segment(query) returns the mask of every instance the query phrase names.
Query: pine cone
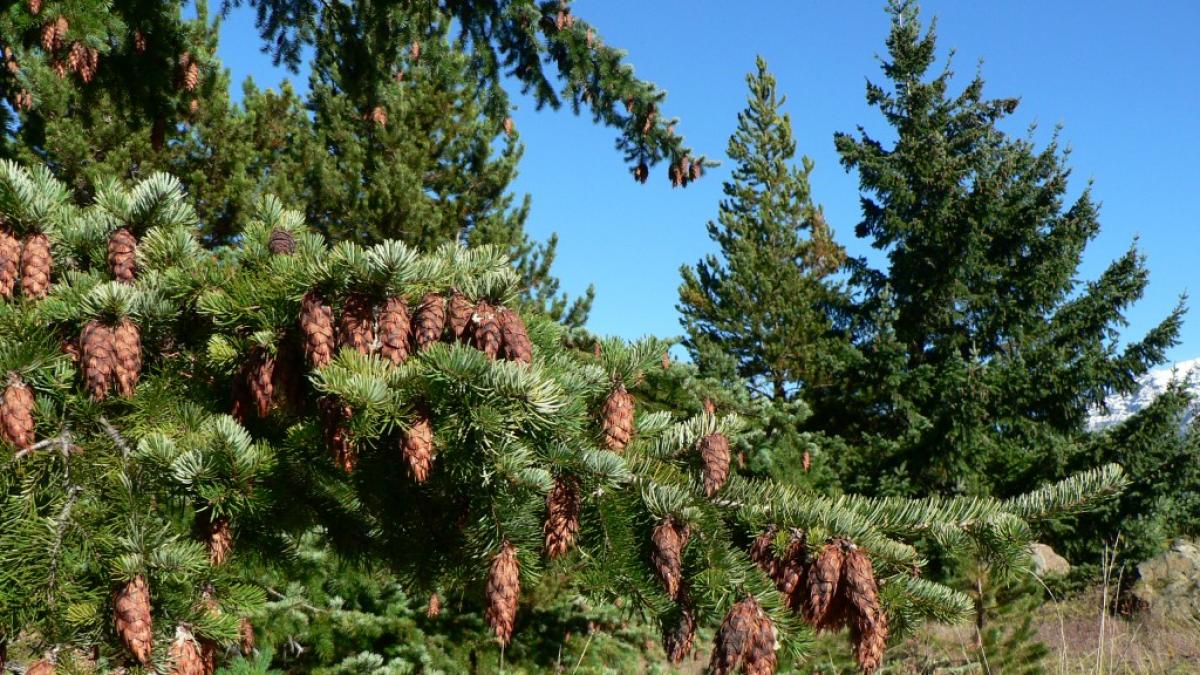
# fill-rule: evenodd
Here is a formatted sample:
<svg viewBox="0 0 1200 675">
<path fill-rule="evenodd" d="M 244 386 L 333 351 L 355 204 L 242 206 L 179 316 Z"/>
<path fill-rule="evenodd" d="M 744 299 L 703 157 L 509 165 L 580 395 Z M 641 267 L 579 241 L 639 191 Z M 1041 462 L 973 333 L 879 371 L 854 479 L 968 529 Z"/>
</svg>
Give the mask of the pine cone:
<svg viewBox="0 0 1200 675">
<path fill-rule="evenodd" d="M 777 632 L 773 621 L 760 607 L 758 611 L 758 619 L 757 630 L 745 658 L 744 671 L 747 675 L 774 675 L 777 665 Z"/>
<path fill-rule="evenodd" d="M 352 473 L 357 463 L 357 452 L 350 439 L 347 424 L 352 415 L 352 408 L 334 397 L 326 396 L 317 401 L 321 416 L 326 446 L 338 466 L 348 473 Z"/>
<path fill-rule="evenodd" d="M 299 410 L 304 400 L 304 382 L 301 374 L 303 367 L 303 357 L 300 350 L 289 336 L 283 336 L 278 343 L 273 373 L 274 379 L 274 391 L 280 398 L 285 409 L 293 411 Z"/>
<path fill-rule="evenodd" d="M 769 578 L 776 579 L 780 562 L 774 552 L 773 546 L 778 530 L 775 525 L 771 523 L 766 530 L 755 538 L 748 552 L 748 556 Z"/>
<path fill-rule="evenodd" d="M 148 585 L 144 576 L 140 575 L 123 585 L 116 593 L 114 597 L 115 628 L 118 635 L 137 661 L 144 665 L 149 665 L 151 658 L 153 636 L 151 618 L 151 603 Z"/>
<path fill-rule="evenodd" d="M 426 610 L 426 616 L 431 619 L 436 618 L 441 615 L 441 600 L 438 593 L 435 592 L 430 595 Z"/>
<path fill-rule="evenodd" d="M 731 607 L 715 637 L 708 671 L 714 675 L 729 675 L 743 668 L 743 672 L 747 672 L 751 654 L 757 655 L 760 648 L 760 634 L 764 614 L 757 602 L 752 596 L 748 596 Z"/>
<path fill-rule="evenodd" d="M 402 452 L 412 478 L 419 483 L 425 482 L 431 469 L 433 456 L 433 430 L 429 417 L 424 411 L 418 410 L 417 415 L 413 422 L 403 436 Z"/>
<path fill-rule="evenodd" d="M 623 450 L 631 439 L 634 429 L 634 397 L 627 392 L 623 384 L 618 384 L 609 395 L 603 407 L 603 418 L 602 423 L 606 445 L 610 449 L 616 451 Z"/>
<path fill-rule="evenodd" d="M 691 603 L 686 603 L 679 610 L 678 620 L 664 629 L 663 646 L 669 660 L 673 664 L 678 665 L 693 651 L 695 635 L 697 625 L 694 612 L 689 605 Z"/>
<path fill-rule="evenodd" d="M 649 174 L 649 168 L 644 161 L 639 163 L 633 171 L 633 175 L 636 181 L 643 184 L 647 181 Z"/>
<path fill-rule="evenodd" d="M 345 300 L 339 319 L 337 332 L 341 347 L 349 347 L 363 354 L 369 354 L 373 349 L 375 338 L 373 328 L 374 317 L 372 305 L 366 297 L 359 293 L 351 293 Z"/>
<path fill-rule="evenodd" d="M 242 377 L 249 401 L 253 403 L 253 408 L 259 418 L 265 419 L 269 414 L 272 406 L 275 386 L 274 373 L 276 361 L 267 348 L 260 345 L 252 349 L 248 358 L 242 367 Z"/>
<path fill-rule="evenodd" d="M 272 254 L 279 255 L 290 255 L 294 253 L 296 244 L 294 236 L 287 230 L 280 228 L 274 228 L 270 234 L 268 242 L 268 249 Z"/>
<path fill-rule="evenodd" d="M 21 256 L 21 278 L 22 292 L 26 298 L 37 299 L 45 297 L 49 290 L 53 264 L 49 239 L 46 235 L 40 233 L 29 236 L 25 241 Z"/>
<path fill-rule="evenodd" d="M 511 117 L 506 117 L 503 123 L 503 129 L 505 134 L 510 137 L 513 136 L 515 130 L 514 123 Z"/>
<path fill-rule="evenodd" d="M 24 383 L 16 373 L 10 375 L 9 382 L 0 399 L 0 438 L 11 444 L 19 450 L 27 449 L 33 444 L 35 427 L 33 414 L 35 405 L 34 393 L 31 387 Z"/>
<path fill-rule="evenodd" d="M 27 6 L 31 14 L 35 15 L 39 14 L 42 6 L 42 0 L 27 0 Z"/>
<path fill-rule="evenodd" d="M 471 339 L 474 347 L 485 354 L 490 359 L 495 359 L 499 352 L 503 340 L 498 313 L 486 300 L 481 300 L 477 303 L 472 320 L 471 333 Z"/>
<path fill-rule="evenodd" d="M 871 673 L 881 665 L 888 634 L 887 616 L 882 610 L 878 595 L 878 586 L 870 559 L 858 547 L 851 547 L 846 554 L 843 566 L 842 589 L 850 609 L 851 638 L 854 645 L 856 658 L 863 673 Z"/>
<path fill-rule="evenodd" d="M 547 519 L 544 527 L 546 552 L 550 558 L 556 558 L 566 553 L 572 545 L 579 526 L 579 500 L 578 483 L 574 478 L 567 476 L 556 477 L 554 486 L 547 497 Z"/>
<path fill-rule="evenodd" d="M 137 240 L 131 230 L 125 227 L 121 227 L 113 232 L 108 241 L 108 254 L 107 258 L 110 269 L 114 277 L 117 281 L 129 283 L 134 280 L 136 273 L 136 256 Z"/>
<path fill-rule="evenodd" d="M 450 295 L 448 321 L 453 340 L 463 342 L 467 340 L 471 320 L 475 312 L 475 306 L 461 293 L 456 290 Z"/>
<path fill-rule="evenodd" d="M 232 548 L 233 544 L 232 533 L 228 518 L 220 516 L 215 519 L 209 520 L 207 526 L 207 543 L 211 565 L 215 567 L 223 564 Z"/>
<path fill-rule="evenodd" d="M 705 493 L 710 498 L 714 496 L 727 481 L 730 469 L 730 446 L 728 438 L 724 434 L 718 433 L 708 435 L 701 439 L 699 447 L 703 468 L 703 481 Z"/>
<path fill-rule="evenodd" d="M 651 560 L 668 595 L 673 599 L 678 599 L 682 586 L 682 554 L 690 536 L 688 528 L 677 523 L 669 516 L 653 530 L 651 537 L 652 546 Z"/>
<path fill-rule="evenodd" d="M 43 659 L 34 663 L 25 671 L 25 675 L 55 675 L 56 669 L 55 664 L 48 660 Z"/>
<path fill-rule="evenodd" d="M 0 225 L 0 297 L 11 299 L 17 282 L 21 250 L 20 243 L 8 228 Z"/>
<path fill-rule="evenodd" d="M 805 620 L 811 625 L 819 630 L 835 630 L 844 624 L 844 600 L 841 596 L 839 585 L 842 577 L 845 554 L 842 540 L 833 540 L 825 546 L 808 572 L 809 596 L 805 605 Z"/>
<path fill-rule="evenodd" d="M 528 364 L 532 362 L 532 344 L 528 336 L 526 327 L 520 316 L 513 310 L 506 308 L 500 308 L 500 324 L 503 341 L 503 355 L 507 360 L 519 362 Z"/>
<path fill-rule="evenodd" d="M 240 648 L 243 655 L 248 656 L 252 655 L 256 650 L 256 641 L 254 628 L 250 620 L 246 617 L 241 617 L 239 624 Z"/>
<path fill-rule="evenodd" d="M 810 565 L 807 559 L 807 549 L 805 537 L 801 536 L 793 536 L 785 555 L 778 563 L 775 579 L 779 590 L 783 596 L 788 607 L 795 611 L 802 611 L 804 601 L 810 594 L 808 579 Z"/>
<path fill-rule="evenodd" d="M 403 297 L 393 296 L 386 299 L 379 316 L 379 324 L 380 350 L 382 355 L 397 364 L 403 363 L 409 357 L 409 347 L 411 328 L 411 320 L 407 305 Z"/>
<path fill-rule="evenodd" d="M 216 670 L 216 662 L 219 645 L 214 640 L 200 636 L 198 640 L 200 651 L 201 662 L 204 669 L 203 671 L 204 675 L 212 675 Z"/>
<path fill-rule="evenodd" d="M 661 359 L 661 366 L 663 370 L 668 370 L 671 365 L 671 361 L 669 351 L 664 350 Z"/>
<path fill-rule="evenodd" d="M 425 347 L 440 340 L 445 327 L 446 318 L 445 305 L 443 298 L 438 294 L 430 292 L 425 294 L 413 318 L 413 341 L 415 349 L 419 351 Z"/>
<path fill-rule="evenodd" d="M 501 646 L 507 645 L 510 641 L 515 619 L 520 589 L 519 566 L 516 549 L 508 540 L 504 540 L 498 553 L 493 559 L 486 585 L 485 592 L 487 604 L 485 618 L 494 631 Z"/>
<path fill-rule="evenodd" d="M 117 381 L 117 388 L 120 396 L 128 397 L 133 395 L 139 378 L 142 364 L 142 355 L 139 328 L 129 318 L 125 318 L 112 330 L 113 342 L 113 374 Z"/>
<path fill-rule="evenodd" d="M 40 42 L 43 50 L 49 53 L 54 52 L 57 47 L 56 41 L 57 39 L 57 34 L 54 22 L 48 22 L 42 26 L 40 33 Z"/>
<path fill-rule="evenodd" d="M 141 54 L 145 53 L 147 46 L 147 40 L 144 33 L 140 30 L 135 30 L 133 36 L 133 44 L 136 53 Z"/>
<path fill-rule="evenodd" d="M 300 325 L 306 339 L 305 346 L 306 357 L 313 368 L 320 368 L 331 362 L 335 348 L 333 317 L 332 310 L 317 291 L 309 291 L 301 301 Z"/>
<path fill-rule="evenodd" d="M 171 664 L 171 675 L 208 675 L 203 654 L 200 646 L 190 630 L 181 624 L 176 630 L 176 636 L 170 646 L 169 657 Z"/>
<path fill-rule="evenodd" d="M 802 468 L 805 473 L 809 472 L 811 465 L 811 455 L 809 451 L 805 450 L 802 456 Z"/>
<path fill-rule="evenodd" d="M 116 365 L 113 330 L 108 326 L 94 319 L 84 327 L 80 339 L 80 346 L 84 375 L 88 389 L 93 399 L 98 401 L 106 399 L 113 378 Z"/>
</svg>

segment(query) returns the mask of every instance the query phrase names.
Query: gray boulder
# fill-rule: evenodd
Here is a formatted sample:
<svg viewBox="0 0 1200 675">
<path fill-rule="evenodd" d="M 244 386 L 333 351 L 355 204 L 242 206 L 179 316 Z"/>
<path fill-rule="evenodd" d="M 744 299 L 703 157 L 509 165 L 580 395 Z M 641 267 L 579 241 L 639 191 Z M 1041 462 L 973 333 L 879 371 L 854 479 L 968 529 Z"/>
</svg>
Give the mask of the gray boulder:
<svg viewBox="0 0 1200 675">
<path fill-rule="evenodd" d="M 1071 567 L 1069 562 L 1046 544 L 1035 543 L 1029 548 L 1033 560 L 1035 572 L 1040 578 L 1066 576 L 1070 571 Z"/>
<path fill-rule="evenodd" d="M 1200 543 L 1178 538 L 1173 543 L 1170 550 L 1138 565 L 1139 579 L 1133 589 L 1134 596 L 1154 615 L 1169 619 L 1188 622 L 1200 620 Z"/>
</svg>

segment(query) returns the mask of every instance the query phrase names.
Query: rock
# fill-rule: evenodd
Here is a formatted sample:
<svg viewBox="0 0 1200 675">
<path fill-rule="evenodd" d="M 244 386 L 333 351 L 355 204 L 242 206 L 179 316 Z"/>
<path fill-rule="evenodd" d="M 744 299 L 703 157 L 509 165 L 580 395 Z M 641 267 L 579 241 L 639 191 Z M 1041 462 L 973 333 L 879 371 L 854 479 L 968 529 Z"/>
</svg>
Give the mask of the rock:
<svg viewBox="0 0 1200 675">
<path fill-rule="evenodd" d="M 1034 542 L 1031 546 L 1031 554 L 1034 564 L 1035 574 L 1040 577 L 1052 577 L 1065 576 L 1070 572 L 1071 566 L 1067 560 L 1056 552 L 1048 545 Z"/>
<path fill-rule="evenodd" d="M 1172 620 L 1187 622 L 1200 621 L 1200 546 L 1195 542 L 1178 538 L 1173 543 L 1170 550 L 1138 565 L 1139 580 L 1135 584 L 1132 592 L 1139 602 L 1153 615 Z"/>
</svg>

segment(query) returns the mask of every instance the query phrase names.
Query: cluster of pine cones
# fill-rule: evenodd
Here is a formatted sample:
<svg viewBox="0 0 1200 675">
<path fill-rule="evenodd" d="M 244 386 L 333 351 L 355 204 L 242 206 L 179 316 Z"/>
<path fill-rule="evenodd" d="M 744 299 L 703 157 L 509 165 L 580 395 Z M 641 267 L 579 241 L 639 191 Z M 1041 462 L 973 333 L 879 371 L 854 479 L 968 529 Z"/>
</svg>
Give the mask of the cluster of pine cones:
<svg viewBox="0 0 1200 675">
<path fill-rule="evenodd" d="M 21 293 L 25 298 L 40 299 L 47 295 L 50 288 L 53 263 L 49 238 L 43 233 L 33 233 L 25 236 L 23 240 L 17 238 L 7 226 L 0 224 L 0 298 L 11 299 L 14 295 L 19 281 Z"/>
</svg>

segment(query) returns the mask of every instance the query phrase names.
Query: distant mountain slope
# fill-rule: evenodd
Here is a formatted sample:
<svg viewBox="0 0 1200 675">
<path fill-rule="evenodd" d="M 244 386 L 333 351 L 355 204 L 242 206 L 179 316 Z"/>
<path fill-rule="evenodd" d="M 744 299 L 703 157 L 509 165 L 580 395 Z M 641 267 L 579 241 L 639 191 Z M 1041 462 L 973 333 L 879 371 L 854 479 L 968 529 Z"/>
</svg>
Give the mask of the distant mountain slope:
<svg viewBox="0 0 1200 675">
<path fill-rule="evenodd" d="M 1151 371 L 1140 379 L 1140 390 L 1129 396 L 1113 396 L 1107 402 L 1108 411 L 1094 410 L 1087 423 L 1090 429 L 1097 430 L 1118 424 L 1151 404 L 1160 393 L 1164 392 L 1173 379 L 1188 380 L 1190 392 L 1200 401 L 1200 358 L 1177 363 L 1171 367 Z M 1189 411 L 1185 424 L 1200 413 L 1200 403 L 1194 403 Z"/>
</svg>

